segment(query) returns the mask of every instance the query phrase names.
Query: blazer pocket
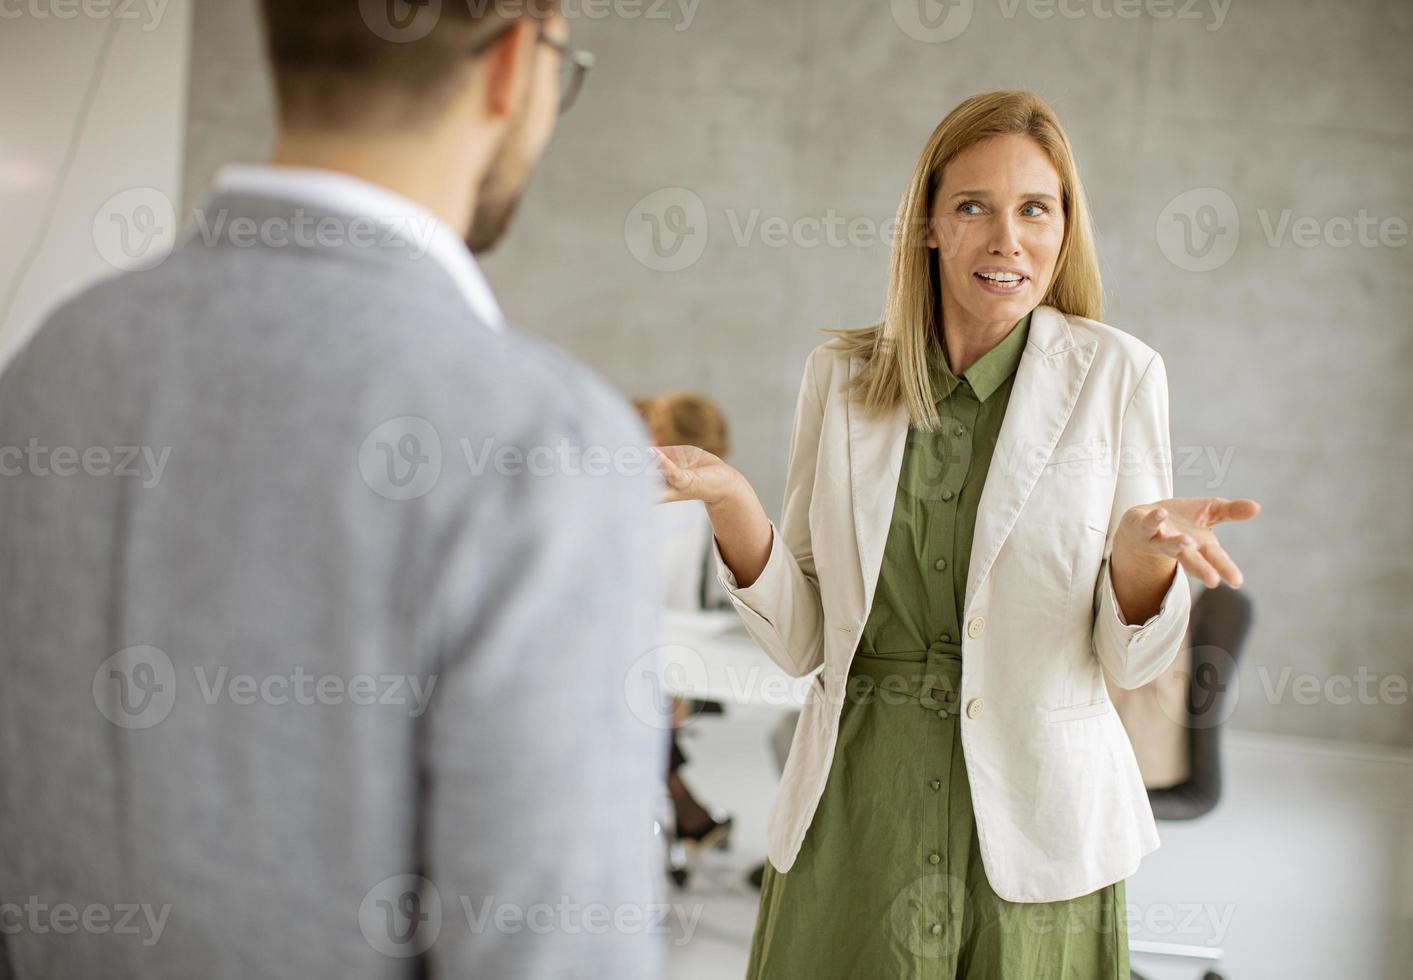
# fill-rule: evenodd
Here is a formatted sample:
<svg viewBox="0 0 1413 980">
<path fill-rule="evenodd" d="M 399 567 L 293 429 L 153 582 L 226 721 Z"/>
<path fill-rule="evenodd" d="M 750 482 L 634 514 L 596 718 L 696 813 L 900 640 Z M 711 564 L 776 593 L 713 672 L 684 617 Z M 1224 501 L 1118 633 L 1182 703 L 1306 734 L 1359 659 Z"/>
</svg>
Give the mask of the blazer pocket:
<svg viewBox="0 0 1413 980">
<path fill-rule="evenodd" d="M 1073 442 L 1057 445 L 1042 469 L 1048 469 L 1069 464 L 1077 464 L 1107 457 L 1109 453 L 1109 444 L 1105 441 L 1097 441 Z"/>
<path fill-rule="evenodd" d="M 1053 723 L 1080 720 L 1104 714 L 1109 711 L 1111 703 L 1108 699 L 1101 699 L 1096 701 L 1088 703 L 1051 708 L 1048 713 L 1048 721 Z"/>
</svg>

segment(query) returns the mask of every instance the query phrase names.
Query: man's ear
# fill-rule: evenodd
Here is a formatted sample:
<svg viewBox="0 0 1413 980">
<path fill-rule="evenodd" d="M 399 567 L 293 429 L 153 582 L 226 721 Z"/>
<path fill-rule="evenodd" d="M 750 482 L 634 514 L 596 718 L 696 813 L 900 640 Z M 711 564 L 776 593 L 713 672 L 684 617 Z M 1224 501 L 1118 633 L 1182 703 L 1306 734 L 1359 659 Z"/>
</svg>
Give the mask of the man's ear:
<svg viewBox="0 0 1413 980">
<path fill-rule="evenodd" d="M 491 118 L 504 118 L 509 116 L 521 98 L 520 90 L 530 82 L 531 61 L 533 56 L 535 23 L 527 17 L 519 20 L 487 49 L 483 57 L 483 69 L 485 80 L 485 111 Z"/>
</svg>

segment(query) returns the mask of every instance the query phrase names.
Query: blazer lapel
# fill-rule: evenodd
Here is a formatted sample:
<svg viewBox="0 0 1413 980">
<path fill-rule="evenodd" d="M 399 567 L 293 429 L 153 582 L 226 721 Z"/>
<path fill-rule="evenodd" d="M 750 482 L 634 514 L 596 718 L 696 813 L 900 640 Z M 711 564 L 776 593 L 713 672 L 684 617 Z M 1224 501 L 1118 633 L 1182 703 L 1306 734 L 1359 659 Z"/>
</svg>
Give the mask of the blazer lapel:
<svg viewBox="0 0 1413 980">
<path fill-rule="evenodd" d="M 906 407 L 901 401 L 880 417 L 871 416 L 850 397 L 846 402 L 848 429 L 852 507 L 863 587 L 864 607 L 857 615 L 861 623 L 866 621 L 872 602 L 892 514 L 909 423 Z M 861 356 L 850 357 L 850 382 L 864 365 Z"/>
<path fill-rule="evenodd" d="M 970 608 L 972 598 L 987 574 L 1068 421 L 1098 345 L 1077 346 L 1064 316 L 1048 305 L 1035 309 L 979 504 L 964 607 Z M 891 519 L 910 420 L 901 402 L 877 418 L 868 416 L 851 398 L 847 405 L 852 507 L 865 603 L 859 618 L 866 620 L 872 602 Z M 862 369 L 862 358 L 850 358 L 850 380 Z"/>
<path fill-rule="evenodd" d="M 1071 415 L 1096 350 L 1097 342 L 1078 347 L 1062 313 L 1044 304 L 1033 312 L 1027 344 L 1022 354 L 979 504 L 969 568 L 963 616 L 967 615 L 974 597 L 1023 507 Z"/>
</svg>

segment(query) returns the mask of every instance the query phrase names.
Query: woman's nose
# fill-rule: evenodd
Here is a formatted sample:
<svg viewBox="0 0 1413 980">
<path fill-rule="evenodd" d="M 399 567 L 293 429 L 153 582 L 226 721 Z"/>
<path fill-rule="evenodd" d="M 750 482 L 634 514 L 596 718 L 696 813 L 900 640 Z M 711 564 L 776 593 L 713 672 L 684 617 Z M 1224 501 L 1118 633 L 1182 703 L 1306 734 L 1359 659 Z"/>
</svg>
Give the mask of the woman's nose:
<svg viewBox="0 0 1413 980">
<path fill-rule="evenodd" d="M 989 251 L 994 255 L 1012 257 L 1019 255 L 1020 249 L 1020 240 L 1017 226 L 1013 217 L 1009 215 L 1003 214 L 998 216 L 993 223 Z"/>
</svg>

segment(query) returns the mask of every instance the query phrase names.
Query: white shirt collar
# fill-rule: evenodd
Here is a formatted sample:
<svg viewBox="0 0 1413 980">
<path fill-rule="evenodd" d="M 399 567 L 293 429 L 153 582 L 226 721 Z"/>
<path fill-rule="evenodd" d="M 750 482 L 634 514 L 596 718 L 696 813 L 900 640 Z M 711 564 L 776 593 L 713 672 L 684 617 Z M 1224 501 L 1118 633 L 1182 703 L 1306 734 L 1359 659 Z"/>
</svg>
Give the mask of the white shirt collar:
<svg viewBox="0 0 1413 980">
<path fill-rule="evenodd" d="M 496 331 L 506 329 L 505 317 L 483 273 L 466 243 L 447 223 L 421 205 L 386 188 L 354 176 L 325 169 L 264 164 L 223 166 L 216 176 L 213 188 L 217 191 L 278 198 L 328 210 L 369 217 L 409 238 L 448 273 L 476 316 Z"/>
</svg>

